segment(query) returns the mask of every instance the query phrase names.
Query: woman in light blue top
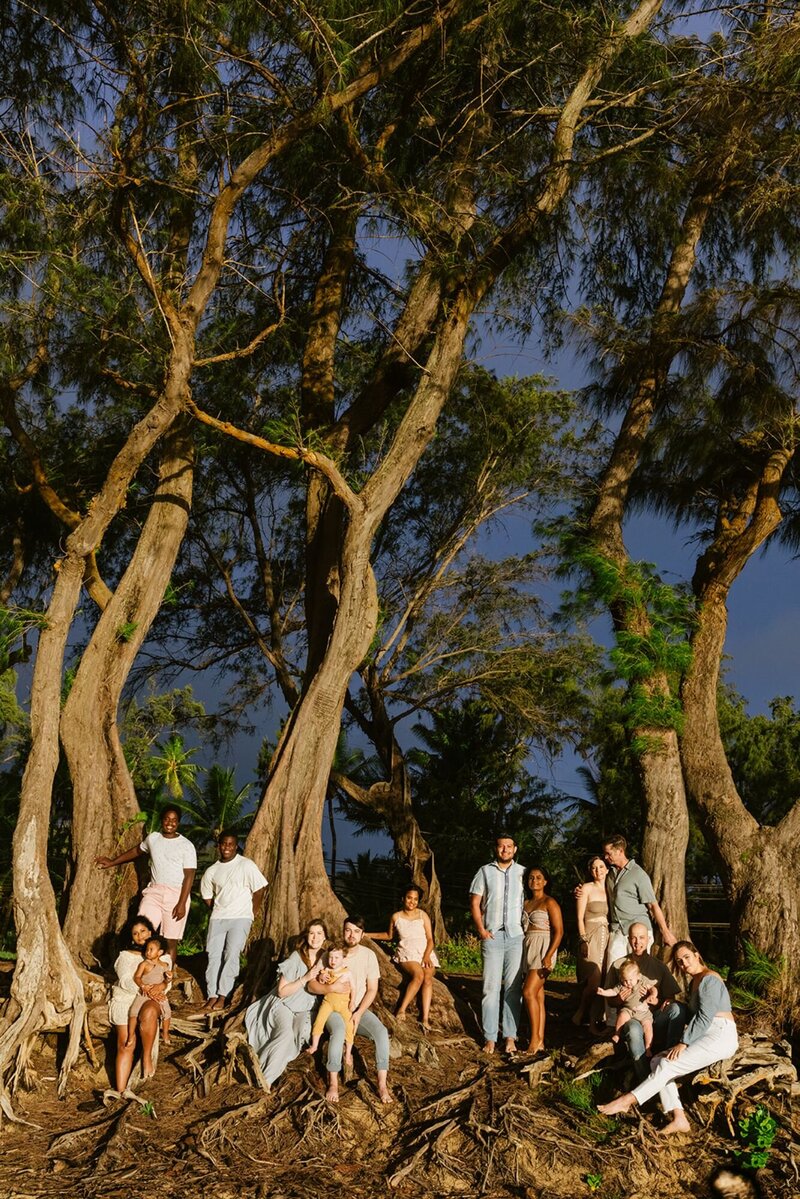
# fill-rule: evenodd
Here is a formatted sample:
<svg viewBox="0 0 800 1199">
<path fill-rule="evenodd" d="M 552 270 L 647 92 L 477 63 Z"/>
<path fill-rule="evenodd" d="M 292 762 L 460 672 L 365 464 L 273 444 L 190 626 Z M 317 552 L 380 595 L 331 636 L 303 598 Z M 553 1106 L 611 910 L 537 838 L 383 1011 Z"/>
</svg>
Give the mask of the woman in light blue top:
<svg viewBox="0 0 800 1199">
<path fill-rule="evenodd" d="M 324 923 L 317 919 L 311 921 L 301 935 L 297 948 L 288 958 L 279 964 L 277 982 L 270 992 L 249 1006 L 245 1013 L 244 1021 L 249 1043 L 258 1056 L 265 1081 L 269 1087 L 280 1077 L 289 1063 L 297 1057 L 311 1036 L 311 1013 L 319 998 L 306 990 L 306 983 L 315 977 L 321 966 L 321 955 L 328 937 Z"/>
<path fill-rule="evenodd" d="M 608 1115 L 619 1114 L 659 1093 L 663 1110 L 673 1118 L 662 1131 L 667 1134 L 692 1131 L 680 1100 L 675 1080 L 734 1055 L 738 1047 L 738 1037 L 731 1009 L 730 997 L 721 977 L 707 968 L 699 952 L 690 941 L 679 941 L 674 947 L 672 955 L 673 966 L 678 966 L 688 980 L 688 1005 L 691 1017 L 678 1044 L 652 1059 L 650 1077 L 632 1091 L 607 1104 L 599 1106 L 599 1112 Z"/>
</svg>

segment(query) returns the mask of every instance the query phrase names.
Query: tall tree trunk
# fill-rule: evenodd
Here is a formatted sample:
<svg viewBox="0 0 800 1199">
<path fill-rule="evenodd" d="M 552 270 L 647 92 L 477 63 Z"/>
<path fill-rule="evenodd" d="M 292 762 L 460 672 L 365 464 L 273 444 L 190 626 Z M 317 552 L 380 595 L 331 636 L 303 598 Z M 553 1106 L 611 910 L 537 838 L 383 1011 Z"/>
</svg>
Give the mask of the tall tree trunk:
<svg viewBox="0 0 800 1199">
<path fill-rule="evenodd" d="M 68 1045 L 59 1071 L 59 1092 L 63 1095 L 69 1072 L 78 1054 L 85 1010 L 82 984 L 58 924 L 55 897 L 47 870 L 47 848 L 54 776 L 58 765 L 60 702 L 65 648 L 79 598 L 87 558 L 94 553 L 110 523 L 124 503 L 128 485 L 149 452 L 174 421 L 183 402 L 189 360 L 187 356 L 185 374 L 171 377 L 165 393 L 132 431 L 110 467 L 104 483 L 81 523 L 69 536 L 39 640 L 31 691 L 31 747 L 22 784 L 19 815 L 13 841 L 13 877 L 14 911 L 17 934 L 17 964 L 12 981 L 11 996 L 0 1025 L 0 1100 L 10 1114 L 8 1087 L 24 1073 L 32 1035 L 44 1029 L 69 1027 Z"/>
<path fill-rule="evenodd" d="M 61 718 L 61 740 L 67 757 L 73 789 L 73 813 L 71 839 L 71 880 L 64 930 L 65 940 L 79 962 L 89 969 L 107 957 L 108 943 L 127 917 L 129 901 L 137 888 L 133 868 L 125 867 L 121 873 L 99 870 L 94 863 L 95 855 L 127 849 L 141 837 L 141 826 L 132 825 L 140 808 L 121 745 L 117 721 L 119 699 L 129 673 L 162 602 L 188 522 L 193 482 L 193 449 L 186 421 L 179 421 L 165 438 L 158 483 L 145 524 L 130 562 L 86 647 Z"/>
<path fill-rule="evenodd" d="M 669 323 L 680 310 L 697 257 L 698 245 L 714 202 L 720 197 L 730 165 L 730 153 L 723 158 L 720 170 L 697 185 L 685 212 L 678 239 L 674 245 L 654 319 L 649 368 L 640 377 L 616 439 L 608 465 L 601 476 L 596 500 L 588 522 L 589 538 L 601 555 L 623 575 L 631 563 L 623 537 L 623 524 L 631 480 L 638 465 L 653 418 L 658 387 L 667 372 L 676 350 L 669 337 Z M 645 810 L 645 822 L 642 846 L 642 863 L 653 881 L 655 892 L 671 930 L 680 938 L 689 935 L 685 887 L 685 858 L 689 835 L 689 818 L 677 734 L 672 728 L 633 728 L 630 735 L 649 746 L 638 758 Z M 625 598 L 613 598 L 609 606 L 615 631 L 646 637 L 652 632 L 650 621 L 640 605 L 627 602 Z M 646 685 L 653 694 L 669 695 L 670 683 L 664 674 L 655 674 Z"/>
<path fill-rule="evenodd" d="M 731 904 L 733 936 L 740 961 L 745 940 L 775 960 L 782 956 L 795 978 L 800 970 L 800 801 L 773 827 L 761 826 L 747 810 L 736 789 L 720 735 L 717 700 L 720 666 L 727 628 L 727 598 L 730 587 L 752 555 L 761 547 L 782 519 L 777 499 L 780 483 L 794 448 L 782 448 L 768 458 L 761 475 L 743 497 L 727 506 L 715 538 L 698 563 L 693 582 L 698 602 L 698 621 L 693 643 L 693 659 L 682 692 L 686 723 L 680 747 L 688 791 L 697 806 L 707 838 L 722 865 L 724 880 Z"/>
</svg>

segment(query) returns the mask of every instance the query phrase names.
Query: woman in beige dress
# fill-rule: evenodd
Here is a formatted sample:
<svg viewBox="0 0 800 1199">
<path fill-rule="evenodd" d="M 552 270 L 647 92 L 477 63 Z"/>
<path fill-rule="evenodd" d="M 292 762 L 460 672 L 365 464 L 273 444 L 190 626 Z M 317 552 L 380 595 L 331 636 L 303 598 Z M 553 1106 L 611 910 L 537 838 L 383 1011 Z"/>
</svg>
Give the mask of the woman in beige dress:
<svg viewBox="0 0 800 1199">
<path fill-rule="evenodd" d="M 563 935 L 563 920 L 559 904 L 545 892 L 550 882 L 550 874 L 541 867 L 534 867 L 528 872 L 527 885 L 532 897 L 523 905 L 522 924 L 524 933 L 523 956 L 523 970 L 526 974 L 523 989 L 523 997 L 530 1024 L 530 1041 L 527 1052 L 536 1053 L 544 1049 L 545 1015 L 545 980 L 555 964 L 557 951 Z"/>
<path fill-rule="evenodd" d="M 608 871 L 605 861 L 600 856 L 592 856 L 588 863 L 588 881 L 578 890 L 576 914 L 579 938 L 579 952 L 577 960 L 578 982 L 583 984 L 579 1005 L 572 1022 L 579 1025 L 588 1019 L 597 989 L 601 985 L 606 967 L 606 954 L 609 941 L 608 908 L 605 881 Z"/>
</svg>

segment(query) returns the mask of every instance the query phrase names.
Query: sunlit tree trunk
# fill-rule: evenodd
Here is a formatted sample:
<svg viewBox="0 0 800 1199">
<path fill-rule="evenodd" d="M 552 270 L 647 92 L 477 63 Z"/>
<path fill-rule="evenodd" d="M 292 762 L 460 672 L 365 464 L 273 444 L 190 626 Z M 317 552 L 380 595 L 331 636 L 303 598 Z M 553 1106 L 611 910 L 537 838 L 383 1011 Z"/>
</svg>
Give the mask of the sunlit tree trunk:
<svg viewBox="0 0 800 1199">
<path fill-rule="evenodd" d="M 73 792 L 70 888 L 63 936 L 78 961 L 87 968 L 107 958 L 108 941 L 126 918 L 137 880 L 131 865 L 118 872 L 97 869 L 93 859 L 99 854 L 120 852 L 141 839 L 141 825 L 134 822 L 139 806 L 119 738 L 117 711 L 123 686 L 161 604 L 188 522 L 192 494 L 193 450 L 186 423 L 181 422 L 165 437 L 157 489 L 133 555 L 83 654 L 61 720 L 61 738 L 69 766 Z"/>
</svg>

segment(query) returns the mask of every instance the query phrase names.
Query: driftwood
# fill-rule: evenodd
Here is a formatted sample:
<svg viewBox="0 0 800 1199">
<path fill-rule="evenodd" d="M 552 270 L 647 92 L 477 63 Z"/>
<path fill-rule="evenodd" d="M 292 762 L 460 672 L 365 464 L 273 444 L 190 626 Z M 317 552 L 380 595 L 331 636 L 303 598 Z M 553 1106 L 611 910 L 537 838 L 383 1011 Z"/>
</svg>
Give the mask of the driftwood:
<svg viewBox="0 0 800 1199">
<path fill-rule="evenodd" d="M 788 1041 L 775 1042 L 767 1036 L 741 1034 L 738 1051 L 734 1057 L 715 1064 L 694 1074 L 693 1084 L 699 1091 L 697 1099 L 705 1114 L 706 1122 L 710 1123 L 719 1108 L 723 1105 L 729 1130 L 734 1133 L 734 1120 L 733 1111 L 737 1098 L 746 1092 L 760 1095 L 781 1093 L 795 1099 L 800 1093 L 797 1071 L 791 1059 L 791 1047 Z"/>
</svg>

